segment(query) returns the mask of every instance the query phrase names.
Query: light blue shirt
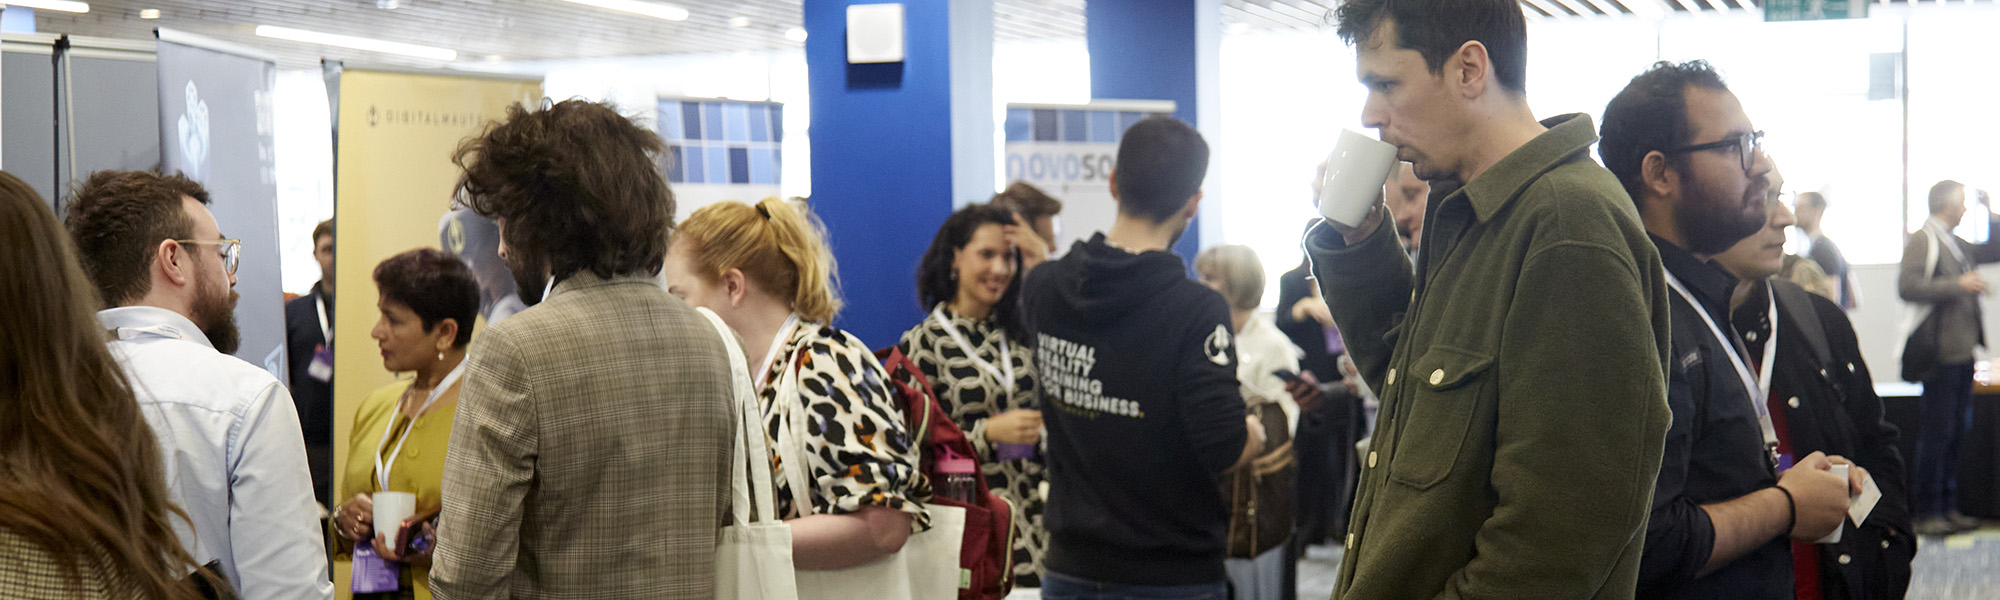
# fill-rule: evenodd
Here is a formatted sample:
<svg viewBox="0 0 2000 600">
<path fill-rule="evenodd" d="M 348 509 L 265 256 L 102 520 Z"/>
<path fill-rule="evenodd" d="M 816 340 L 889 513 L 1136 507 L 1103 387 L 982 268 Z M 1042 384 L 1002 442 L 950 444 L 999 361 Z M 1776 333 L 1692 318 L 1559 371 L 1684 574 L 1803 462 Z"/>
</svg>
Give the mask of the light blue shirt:
<svg viewBox="0 0 2000 600">
<path fill-rule="evenodd" d="M 218 560 L 223 574 L 245 600 L 332 598 L 333 592 L 296 409 L 286 389 L 269 373 L 235 357 L 219 353 L 193 323 L 180 314 L 157 307 L 135 306 L 99 311 L 99 323 L 117 334 L 109 347 L 128 375 L 136 396 L 161 446 L 170 498 L 186 511 L 193 525 L 174 517 L 172 523 L 184 547 L 200 564 Z"/>
</svg>

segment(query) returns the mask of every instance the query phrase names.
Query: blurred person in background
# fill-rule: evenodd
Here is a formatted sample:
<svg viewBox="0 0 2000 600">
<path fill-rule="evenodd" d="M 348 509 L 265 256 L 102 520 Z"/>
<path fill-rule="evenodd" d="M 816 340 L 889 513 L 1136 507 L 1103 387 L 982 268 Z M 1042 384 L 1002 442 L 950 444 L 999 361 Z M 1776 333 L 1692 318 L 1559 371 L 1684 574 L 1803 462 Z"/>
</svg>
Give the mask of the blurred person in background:
<svg viewBox="0 0 2000 600">
<path fill-rule="evenodd" d="M 1918 430 L 1911 496 L 1918 534 L 1935 536 L 1975 529 L 1979 522 L 1958 510 L 1957 473 L 1964 437 L 1971 428 L 1976 350 L 1986 344 L 1981 300 L 1991 289 L 1977 269 L 1980 264 L 2000 262 L 2000 235 L 1990 235 L 1986 243 L 1973 245 L 1953 233 L 1968 212 L 1968 188 L 1959 182 L 1947 180 L 1934 184 L 1929 193 L 1930 217 L 1920 230 L 1910 235 L 1902 256 L 1898 281 L 1899 296 L 1910 305 L 1902 328 L 1902 379 L 1924 383 L 1919 405 L 1923 419 Z M 1979 190 L 1976 196 L 1984 208 L 1990 231 L 2000 231 L 2000 215 L 1994 215 L 1988 194 Z"/>
<path fill-rule="evenodd" d="M 378 295 L 379 318 L 371 331 L 383 358 L 383 368 L 394 373 L 413 373 L 415 377 L 378 388 L 364 397 L 355 415 L 340 497 L 347 499 L 334 513 L 339 550 L 359 561 L 384 561 L 371 567 L 395 574 L 395 585 L 365 585 L 356 577 L 355 598 L 431 598 L 429 575 L 436 530 L 428 518 L 440 510 L 443 467 L 461 390 L 465 356 L 479 308 L 479 285 L 464 261 L 438 250 L 426 248 L 401 253 L 378 264 L 373 276 Z M 385 490 L 414 494 L 414 515 L 402 523 L 374 524 L 372 495 Z"/>
<path fill-rule="evenodd" d="M 220 571 L 245 598 L 331 598 L 332 593 L 321 523 L 322 509 L 315 501 L 298 414 L 286 388 L 270 372 L 230 355 L 238 347 L 239 335 L 234 319 L 235 277 L 241 241 L 225 238 L 208 206 L 208 191 L 184 176 L 145 171 L 102 171 L 94 173 L 73 193 L 66 223 L 105 305 L 98 318 L 159 441 L 174 502 L 188 512 L 189 520 L 174 522 L 184 547 L 200 563 L 217 562 Z"/>
<path fill-rule="evenodd" d="M 543 289 L 522 290 L 504 260 L 499 255 L 500 231 L 493 221 L 467 209 L 459 209 L 447 213 L 440 221 L 440 236 L 443 249 L 465 262 L 479 283 L 480 301 L 479 315 L 490 325 L 501 321 L 527 308 L 532 300 L 538 301 Z M 529 298 L 522 297 L 525 290 Z"/>
<path fill-rule="evenodd" d="M 1013 240 L 1021 247 L 1025 257 L 1046 257 L 1058 252 L 1056 219 L 1063 208 L 1062 202 L 1029 183 L 1016 181 L 992 198 L 990 205 L 1012 211 L 1016 216 L 1015 224 L 1022 227 L 1011 233 Z M 1034 242 L 1040 242 L 1039 250 Z"/>
<path fill-rule="evenodd" d="M 320 267 L 321 277 L 306 295 L 288 302 L 283 308 L 286 326 L 289 387 L 300 420 L 316 501 L 325 507 L 332 503 L 333 407 L 331 389 L 333 355 L 329 342 L 333 324 L 335 283 L 333 220 L 318 223 L 312 233 L 313 257 Z"/>
<path fill-rule="evenodd" d="M 1821 227 L 1828 204 L 1824 194 L 1808 191 L 1797 194 L 1796 199 L 1795 225 L 1807 238 L 1806 248 L 1802 255 L 1812 260 L 1831 281 L 1832 297 L 1845 311 L 1857 310 L 1859 300 L 1851 267 L 1836 244 L 1824 234 Z"/>
<path fill-rule="evenodd" d="M 1391 175 L 1385 187 L 1385 204 L 1393 220 L 1399 237 L 1410 254 L 1415 257 L 1421 250 L 1423 228 L 1432 187 L 1430 183 L 1415 175 L 1413 162 L 1399 162 L 1397 167 L 1391 170 Z"/>
<path fill-rule="evenodd" d="M 1283 519 L 1288 534 L 1295 519 L 1291 502 L 1296 499 L 1296 470 L 1268 466 L 1294 464 L 1292 443 L 1303 411 L 1318 407 L 1318 386 L 1299 386 L 1301 396 L 1296 398 L 1288 383 L 1299 380 L 1301 351 L 1277 331 L 1270 317 L 1259 313 L 1265 283 L 1263 266 L 1253 249 L 1240 245 L 1221 245 L 1200 252 L 1194 266 L 1202 284 L 1222 295 L 1229 307 L 1237 352 L 1237 376 L 1247 411 L 1257 411 L 1262 405 L 1275 403 L 1284 419 L 1282 429 L 1267 434 L 1265 448 L 1259 449 L 1257 476 L 1249 481 L 1256 489 L 1248 507 L 1233 488 L 1232 532 L 1255 528 L 1263 534 L 1262 520 L 1273 518 Z M 1243 558 L 1232 538 L 1232 556 L 1226 564 L 1237 600 L 1276 600 L 1292 596 L 1285 591 L 1295 588 L 1295 559 L 1289 538 L 1255 557 Z M 1263 492 L 1278 491 L 1281 497 L 1265 499 Z M 1268 474 L 1276 484 L 1264 484 Z M 1270 542 L 1259 539 L 1253 548 Z"/>
<path fill-rule="evenodd" d="M 775 197 L 750 205 L 728 200 L 698 208 L 678 230 L 663 272 L 669 294 L 716 313 L 743 339 L 745 356 L 759 361 L 751 366 L 771 450 L 777 453 L 794 411 L 805 411 L 840 425 L 803 433 L 807 489 L 796 489 L 777 456 L 772 457 L 775 502 L 792 533 L 794 565 L 801 570 L 837 570 L 866 564 L 900 551 L 911 534 L 929 528 L 923 504 L 930 497 L 902 411 L 887 386 L 888 377 L 870 351 L 855 337 L 830 325 L 840 305 L 833 289 L 834 261 L 815 224 Z"/>
<path fill-rule="evenodd" d="M 177 536 L 173 523 L 185 524 L 189 516 L 171 502 L 160 448 L 124 373 L 104 343 L 105 332 L 93 315 L 100 297 L 79 266 L 76 248 L 47 204 L 21 179 L 0 171 L 0 279 L 9 283 L 0 289 L 0 331 L 0 411 L 0 491 L 0 597 L 93 600 L 193 600 L 204 597 L 199 584 L 212 591 L 228 587 L 219 575 L 196 564 Z"/>
<path fill-rule="evenodd" d="M 661 138 L 604 104 L 574 99 L 534 107 L 511 106 L 507 118 L 461 144 L 456 154 L 465 208 L 497 222 L 499 250 L 530 307 L 486 328 L 468 355 L 442 475 L 442 508 L 431 566 L 431 591 L 437 598 L 568 597 L 706 599 L 716 595 L 715 550 L 731 487 L 733 379 L 726 348 L 709 320 L 656 285 L 675 215 L 675 199 L 658 166 L 665 148 Z"/>
<path fill-rule="evenodd" d="M 1016 587 L 1039 587 L 1041 567 L 1047 542 L 1042 520 L 1045 506 L 1040 488 L 1046 480 L 1042 452 L 1042 401 L 1018 296 L 1023 273 L 1019 267 L 1020 253 L 1011 234 L 1018 227 L 1015 214 L 993 205 L 970 205 L 953 213 L 943 223 L 918 265 L 917 286 L 920 305 L 932 307 L 925 320 L 903 333 L 896 348 L 913 361 L 931 385 L 940 406 L 971 439 L 990 489 L 1013 505 L 1012 519 L 1017 535 L 1013 552 Z"/>
</svg>

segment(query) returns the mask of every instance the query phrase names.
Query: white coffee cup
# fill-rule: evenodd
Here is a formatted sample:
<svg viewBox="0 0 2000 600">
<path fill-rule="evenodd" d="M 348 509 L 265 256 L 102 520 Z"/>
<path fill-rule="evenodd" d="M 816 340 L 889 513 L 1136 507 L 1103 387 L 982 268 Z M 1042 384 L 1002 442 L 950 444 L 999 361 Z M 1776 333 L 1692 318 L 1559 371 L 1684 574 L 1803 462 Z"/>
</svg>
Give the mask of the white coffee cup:
<svg viewBox="0 0 2000 600">
<path fill-rule="evenodd" d="M 1816 541 L 1817 544 L 1832 544 L 1837 543 L 1841 540 L 1845 526 L 1844 518 L 1843 523 L 1827 536 Z M 1837 464 L 1832 465 L 1831 472 L 1840 477 L 1843 484 L 1844 489 L 1848 486 L 1850 465 L 1844 464 Z"/>
<path fill-rule="evenodd" d="M 375 493 L 372 497 L 374 526 L 377 533 L 393 538 L 404 520 L 414 515 L 416 498 L 413 493 L 384 491 Z"/>
<path fill-rule="evenodd" d="M 1395 146 L 1351 130 L 1343 129 L 1334 149 L 1327 159 L 1318 199 L 1321 215 L 1328 219 L 1350 227 L 1359 226 L 1380 198 L 1388 176 L 1397 163 Z"/>
</svg>

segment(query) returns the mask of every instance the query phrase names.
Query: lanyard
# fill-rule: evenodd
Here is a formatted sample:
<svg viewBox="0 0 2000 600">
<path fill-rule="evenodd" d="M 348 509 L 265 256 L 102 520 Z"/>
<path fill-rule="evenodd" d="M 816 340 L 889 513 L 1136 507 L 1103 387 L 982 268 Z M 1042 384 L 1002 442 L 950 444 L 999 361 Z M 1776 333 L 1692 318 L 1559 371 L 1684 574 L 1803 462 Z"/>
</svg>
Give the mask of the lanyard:
<svg viewBox="0 0 2000 600">
<path fill-rule="evenodd" d="M 775 335 L 765 357 L 760 364 L 757 377 L 755 382 L 761 392 L 764 382 L 773 368 L 779 352 L 785 345 L 794 329 L 800 322 L 799 316 L 794 312 L 788 316 Z"/>
<path fill-rule="evenodd" d="M 313 303 L 317 311 L 318 319 L 323 335 L 323 341 L 329 348 L 332 340 L 331 336 L 330 323 L 325 306 L 325 298 L 321 296 L 313 299 Z"/>
<path fill-rule="evenodd" d="M 1769 394 L 1763 393 L 1757 376 L 1750 371 L 1736 351 L 1737 345 L 1730 336 L 1726 336 L 1692 293 L 1669 271 L 1666 275 L 1666 282 L 1686 300 L 1707 326 L 1715 338 L 1722 346 L 1750 396 L 1750 400 L 1757 414 L 1767 452 L 1775 452 L 1778 440 L 1767 403 Z M 1775 349 L 1775 342 L 1769 347 Z M 1777 326 L 1774 320 L 1773 329 Z"/>
<path fill-rule="evenodd" d="M 122 341 L 127 341 L 146 336 L 150 336 L 182 340 L 188 339 L 185 333 L 171 325 L 162 324 L 138 327 L 120 327 L 115 329 L 117 338 Z"/>
<path fill-rule="evenodd" d="M 389 491 L 389 475 L 399 454 L 418 417 L 424 414 L 441 397 L 442 393 L 456 383 L 463 373 L 466 362 L 462 359 L 431 392 L 424 403 L 408 421 L 394 448 L 385 461 L 382 452 L 387 445 L 389 433 L 394 429 L 395 420 L 393 412 L 385 427 L 375 455 L 375 468 L 378 486 L 377 491 Z"/>
<path fill-rule="evenodd" d="M 962 350 L 978 369 L 997 379 L 1010 398 L 1018 387 L 1010 352 L 1010 346 L 1004 334 L 999 336 L 999 357 L 1004 369 L 995 367 L 991 362 L 978 355 L 977 351 L 959 331 L 949 318 L 945 315 L 942 303 L 933 310 L 931 315 L 934 321 L 944 329 L 952 341 Z"/>
<path fill-rule="evenodd" d="M 1759 366 L 1758 383 L 1766 398 L 1772 389 L 1772 378 L 1779 331 L 1778 315 L 1776 311 L 1775 291 L 1766 283 L 1766 293 L 1769 300 L 1766 319 L 1770 326 L 1770 332 L 1765 341 L 1763 359 Z"/>
</svg>

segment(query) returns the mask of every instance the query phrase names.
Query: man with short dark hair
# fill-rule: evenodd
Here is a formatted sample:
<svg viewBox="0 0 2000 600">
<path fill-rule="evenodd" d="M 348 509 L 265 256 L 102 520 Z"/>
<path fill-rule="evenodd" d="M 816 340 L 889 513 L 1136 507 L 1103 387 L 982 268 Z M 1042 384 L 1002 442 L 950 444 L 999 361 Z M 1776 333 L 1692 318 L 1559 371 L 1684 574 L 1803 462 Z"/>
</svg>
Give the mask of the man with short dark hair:
<svg viewBox="0 0 2000 600">
<path fill-rule="evenodd" d="M 1900 337 L 1903 380 L 1923 382 L 1920 406 L 1923 421 L 1918 429 L 1911 494 L 1918 534 L 1936 536 L 1976 528 L 1977 521 L 1957 511 L 1956 473 L 1961 445 L 1972 421 L 1973 374 L 1976 349 L 1986 344 L 1980 298 L 1989 292 L 1988 284 L 1977 270 L 1979 264 L 2000 262 L 2000 235 L 1990 234 L 1985 244 L 1970 244 L 1953 233 L 1968 211 L 1966 186 L 1948 179 L 1932 186 L 1929 195 L 1930 216 L 1920 230 L 1911 234 L 1903 253 L 1898 280 L 1899 296 L 1910 305 Z M 1990 231 L 2000 231 L 2000 216 L 1995 216 L 1988 194 L 1980 190 L 1976 196 L 1987 211 Z"/>
<path fill-rule="evenodd" d="M 331 506 L 333 435 L 333 410 L 331 388 L 333 356 L 329 342 L 333 324 L 335 283 L 333 220 L 325 220 L 313 229 L 313 254 L 322 275 L 306 295 L 295 299 L 285 305 L 289 386 L 300 419 L 316 500 L 323 506 Z"/>
<path fill-rule="evenodd" d="M 1898 431 L 1884 419 L 1883 403 L 1876 393 L 1851 323 L 1839 305 L 1777 275 L 1785 262 L 1786 229 L 1794 223 L 1792 214 L 1778 198 L 1780 178 L 1774 168 L 1765 203 L 1766 220 L 1763 228 L 1713 258 L 1739 280 L 1729 296 L 1730 323 L 1767 395 L 1756 400 L 1767 403 L 1780 444 L 1779 452 L 1795 456 L 1809 451 L 1851 457 L 1859 474 L 1851 478 L 1855 493 L 1871 479 L 1878 487 L 1881 499 L 1857 526 L 1844 526 L 1840 541 L 1828 544 L 1791 540 L 1796 598 L 1850 600 L 1903 598 L 1908 586 L 1916 543 L 1909 520 L 1904 463 L 1897 448 Z"/>
<path fill-rule="evenodd" d="M 573 99 L 529 110 L 513 105 L 504 121 L 462 144 L 457 154 L 467 208 L 496 222 L 500 237 L 499 255 L 508 261 L 518 288 L 551 291 L 535 305 L 486 328 L 470 351 L 442 477 L 442 506 L 430 588 L 439 600 L 514 597 L 707 599 L 716 597 L 716 543 L 730 493 L 732 378 L 725 342 L 707 318 L 657 285 L 673 222 L 675 199 L 656 163 L 664 149 L 661 139 L 605 105 Z"/>
<path fill-rule="evenodd" d="M 299 419 L 284 385 L 268 372 L 231 355 L 239 338 L 233 316 L 235 274 L 240 240 L 224 239 L 201 185 L 182 176 L 142 171 L 101 171 L 90 175 L 67 204 L 66 225 L 77 243 L 85 267 L 107 306 L 97 316 L 112 337 L 109 348 L 122 365 L 160 445 L 171 499 L 188 517 L 170 522 L 196 563 L 213 564 L 243 598 L 332 598 L 332 591 Z"/>
<path fill-rule="evenodd" d="M 1149 117 L 1131 126 L 1122 137 L 1110 186 L 1119 211 L 1111 229 L 1075 244 L 1065 256 L 1029 274 L 1022 298 L 1038 339 L 1036 365 L 1050 402 L 1044 414 L 1048 431 L 1049 498 L 1045 521 L 1050 534 L 1043 591 L 1050 598 L 1093 598 L 1123 594 L 1165 599 L 1225 597 L 1225 539 L 1231 505 L 1221 492 L 1227 471 L 1247 462 L 1263 445 L 1262 423 L 1247 414 L 1239 390 L 1229 308 L 1221 295 L 1186 277 L 1182 261 L 1168 250 L 1195 216 L 1208 163 L 1208 145 L 1192 127 L 1168 117 Z"/>
<path fill-rule="evenodd" d="M 1331 223 L 1308 232 L 1305 245 L 1332 313 L 1364 380 L 1376 387 L 1381 409 L 1361 473 L 1336 596 L 1367 599 L 1492 598 L 1628 598 L 1632 595 L 1653 477 L 1669 418 L 1661 374 L 1667 316 L 1658 260 L 1617 182 L 1586 155 L 1596 137 L 1587 115 L 1566 115 L 1538 123 L 1525 99 L 1526 34 L 1522 7 L 1511 0 L 1351 0 L 1338 8 L 1339 34 L 1359 49 L 1358 76 L 1368 89 L 1362 124 L 1379 130 L 1419 179 L 1464 182 L 1429 205 L 1423 249 L 1414 267 L 1399 245 L 1387 209 L 1378 201 L 1357 228 Z"/>
<path fill-rule="evenodd" d="M 1790 598 L 1793 593 L 1791 539 L 1813 541 L 1837 530 L 1847 508 L 1847 482 L 1831 472 L 1832 463 L 1846 460 L 1816 452 L 1797 457 L 1777 455 L 1781 442 L 1769 417 L 1763 388 L 1735 340 L 1727 306 L 1737 280 L 1709 259 L 1763 227 L 1771 163 L 1761 150 L 1761 136 L 1716 72 L 1703 61 L 1659 64 L 1635 78 L 1607 105 L 1600 154 L 1630 194 L 1666 268 L 1672 307 L 1671 352 L 1666 376 L 1672 416 L 1646 534 L 1638 594 L 1644 598 Z"/>
<path fill-rule="evenodd" d="M 1859 307 L 1850 266 L 1836 244 L 1822 232 L 1823 217 L 1828 206 L 1825 196 L 1821 192 L 1800 192 L 1796 198 L 1795 226 L 1807 237 L 1807 246 L 1802 255 L 1814 261 L 1828 277 L 1833 280 L 1834 299 L 1844 310 L 1852 311 Z"/>
</svg>

